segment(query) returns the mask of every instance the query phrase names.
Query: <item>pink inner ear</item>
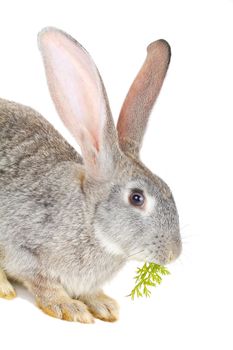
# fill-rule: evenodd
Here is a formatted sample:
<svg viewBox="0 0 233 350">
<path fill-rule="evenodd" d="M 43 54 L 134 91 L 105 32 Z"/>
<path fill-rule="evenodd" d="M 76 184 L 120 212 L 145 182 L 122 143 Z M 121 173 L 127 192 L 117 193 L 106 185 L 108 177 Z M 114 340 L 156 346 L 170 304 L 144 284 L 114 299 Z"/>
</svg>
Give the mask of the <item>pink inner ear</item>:
<svg viewBox="0 0 233 350">
<path fill-rule="evenodd" d="M 71 38 L 56 30 L 49 30 L 42 32 L 40 38 L 40 46 L 45 63 L 48 83 L 53 100 L 58 112 L 64 123 L 77 140 L 81 147 L 85 147 L 85 140 L 83 140 L 83 134 L 89 134 L 88 141 L 93 145 L 90 145 L 98 151 L 100 146 L 103 127 L 106 119 L 105 108 L 98 72 L 91 58 L 83 48 Z"/>
</svg>

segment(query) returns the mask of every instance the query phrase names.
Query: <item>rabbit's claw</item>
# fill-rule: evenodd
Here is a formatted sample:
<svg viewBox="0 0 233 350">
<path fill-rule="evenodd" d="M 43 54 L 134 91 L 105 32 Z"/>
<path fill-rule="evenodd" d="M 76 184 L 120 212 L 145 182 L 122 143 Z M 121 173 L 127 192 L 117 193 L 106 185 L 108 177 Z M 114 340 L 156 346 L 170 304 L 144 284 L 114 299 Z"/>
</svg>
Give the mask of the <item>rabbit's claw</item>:
<svg viewBox="0 0 233 350">
<path fill-rule="evenodd" d="M 90 311 L 94 317 L 107 322 L 114 322 L 118 320 L 119 314 L 119 307 L 116 301 L 103 293 L 100 293 L 96 295 L 87 296 L 87 295 L 79 297 L 80 300 L 84 301 Z"/>
<path fill-rule="evenodd" d="M 88 310 L 87 306 L 83 303 L 80 301 L 67 298 L 67 300 L 63 300 L 55 302 L 48 302 L 45 300 L 41 299 L 37 299 L 37 304 L 40 309 L 47 314 L 53 317 L 69 321 L 85 323 L 93 323 L 94 319 L 92 315 Z"/>
</svg>

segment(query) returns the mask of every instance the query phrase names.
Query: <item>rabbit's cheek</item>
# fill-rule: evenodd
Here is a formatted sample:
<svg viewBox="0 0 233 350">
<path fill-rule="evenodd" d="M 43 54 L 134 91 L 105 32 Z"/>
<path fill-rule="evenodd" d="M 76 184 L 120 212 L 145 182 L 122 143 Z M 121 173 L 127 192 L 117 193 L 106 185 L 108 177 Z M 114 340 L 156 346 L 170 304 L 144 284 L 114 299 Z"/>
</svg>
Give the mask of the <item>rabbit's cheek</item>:
<svg viewBox="0 0 233 350">
<path fill-rule="evenodd" d="M 110 254 L 122 256 L 126 255 L 120 246 L 120 245 L 115 242 L 108 237 L 107 236 L 105 233 L 104 235 L 102 231 L 96 224 L 95 227 L 95 235 L 102 247 Z"/>
</svg>

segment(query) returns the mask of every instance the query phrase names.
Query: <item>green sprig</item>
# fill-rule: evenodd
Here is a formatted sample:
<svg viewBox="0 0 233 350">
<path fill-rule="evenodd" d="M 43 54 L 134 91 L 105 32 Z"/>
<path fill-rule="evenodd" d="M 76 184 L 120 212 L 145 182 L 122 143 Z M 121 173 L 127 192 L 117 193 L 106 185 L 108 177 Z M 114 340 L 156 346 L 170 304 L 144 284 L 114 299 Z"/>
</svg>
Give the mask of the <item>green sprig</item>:
<svg viewBox="0 0 233 350">
<path fill-rule="evenodd" d="M 140 297 L 145 296 L 150 298 L 151 292 L 148 287 L 155 287 L 160 284 L 161 284 L 163 275 L 169 275 L 170 273 L 166 267 L 153 263 L 151 263 L 145 262 L 142 268 L 137 268 L 137 275 L 134 277 L 136 285 L 135 286 L 129 295 L 133 301 L 135 297 L 135 296 Z"/>
</svg>

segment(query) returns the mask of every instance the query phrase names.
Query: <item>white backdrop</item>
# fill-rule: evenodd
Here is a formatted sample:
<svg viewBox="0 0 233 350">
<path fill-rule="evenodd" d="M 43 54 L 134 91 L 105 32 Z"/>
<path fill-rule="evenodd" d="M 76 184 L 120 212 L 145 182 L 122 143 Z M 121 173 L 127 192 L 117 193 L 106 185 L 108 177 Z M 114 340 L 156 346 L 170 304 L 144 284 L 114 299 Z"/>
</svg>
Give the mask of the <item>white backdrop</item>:
<svg viewBox="0 0 233 350">
<path fill-rule="evenodd" d="M 71 34 L 86 47 L 93 57 L 102 75 L 109 97 L 115 121 L 128 88 L 145 58 L 147 45 L 153 40 L 164 38 L 171 44 L 173 56 L 168 74 L 156 107 L 153 111 L 143 147 L 142 158 L 148 167 L 163 178 L 171 187 L 179 210 L 183 242 L 183 253 L 180 259 L 169 267 L 173 274 L 165 278 L 161 286 L 152 292 L 152 298 L 133 301 L 125 297 L 132 288 L 135 269 L 140 263 L 132 262 L 104 289 L 121 304 L 120 320 L 113 324 L 98 321 L 93 325 L 85 325 L 56 320 L 45 315 L 33 305 L 33 298 L 21 287 L 17 287 L 18 297 L 12 301 L 0 300 L 0 347 L 10 349 L 14 347 L 29 349 L 53 348 L 60 349 L 90 349 L 94 348 L 109 349 L 127 348 L 132 349 L 223 349 L 233 349 L 232 332 L 233 297 L 232 278 L 232 199 L 233 107 L 232 101 L 233 85 L 233 2 L 225 0 L 179 1 L 174 0 L 112 1 L 69 0 L 45 1 L 9 1 L 1 2 L 0 39 L 1 48 L 0 65 L 0 96 L 32 106 L 46 116 L 70 141 L 70 137 L 59 121 L 48 93 L 41 58 L 37 48 L 36 35 L 41 28 L 48 25 L 57 26 Z"/>
</svg>

